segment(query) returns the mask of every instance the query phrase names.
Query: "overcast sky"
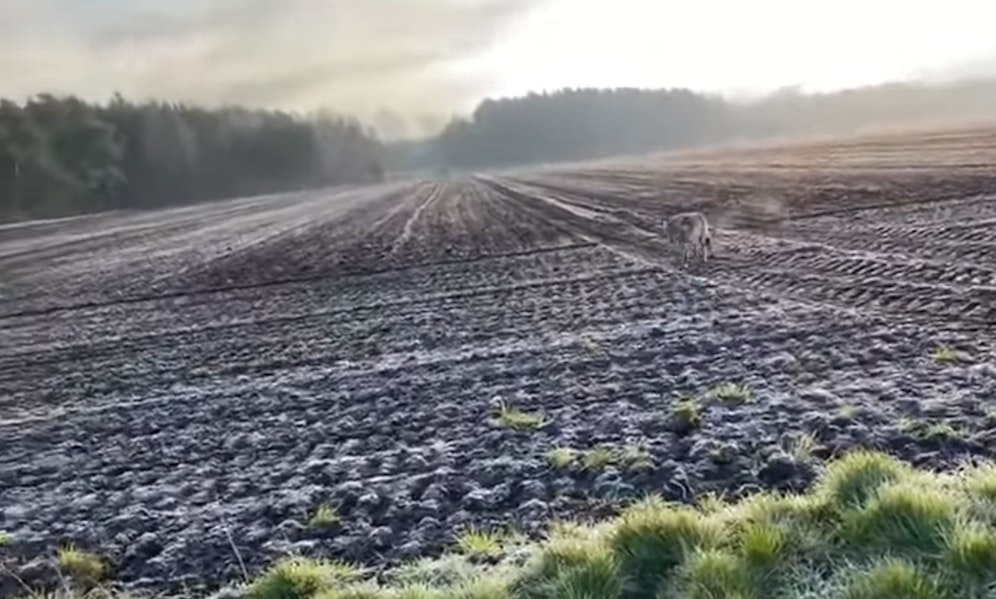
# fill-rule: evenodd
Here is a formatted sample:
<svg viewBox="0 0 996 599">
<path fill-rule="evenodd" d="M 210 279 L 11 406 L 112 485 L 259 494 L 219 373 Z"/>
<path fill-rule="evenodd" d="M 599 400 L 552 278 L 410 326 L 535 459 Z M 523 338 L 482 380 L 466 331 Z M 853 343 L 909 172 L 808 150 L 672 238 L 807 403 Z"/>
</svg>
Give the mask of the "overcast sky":
<svg viewBox="0 0 996 599">
<path fill-rule="evenodd" d="M 760 92 L 795 83 L 824 90 L 905 78 L 965 65 L 991 65 L 996 55 L 996 2 L 981 0 L 432 0 L 0 0 L 0 95 L 17 99 L 45 90 L 103 100 L 116 90 L 131 98 L 179 99 L 207 104 L 232 103 L 305 110 L 324 106 L 369 117 L 384 107 L 407 117 L 467 111 L 486 94 L 506 95 L 567 86 L 679 86 L 726 92 Z"/>
</svg>

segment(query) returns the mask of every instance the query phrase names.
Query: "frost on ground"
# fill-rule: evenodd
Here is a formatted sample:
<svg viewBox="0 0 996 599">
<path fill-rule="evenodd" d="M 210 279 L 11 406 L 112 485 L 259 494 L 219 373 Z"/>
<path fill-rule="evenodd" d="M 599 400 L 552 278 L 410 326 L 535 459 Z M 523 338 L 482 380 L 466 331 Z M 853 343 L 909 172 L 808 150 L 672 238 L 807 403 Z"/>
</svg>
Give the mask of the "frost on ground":
<svg viewBox="0 0 996 599">
<path fill-rule="evenodd" d="M 606 516 L 647 491 L 684 501 L 712 491 L 738 496 L 760 488 L 803 489 L 814 479 L 820 461 L 853 447 L 880 448 L 926 468 L 952 466 L 967 457 L 996 454 L 996 369 L 991 348 L 996 316 L 996 180 L 923 143 L 904 142 L 933 158 L 897 171 L 881 157 L 908 162 L 887 140 L 851 147 L 848 161 L 866 153 L 867 168 L 788 169 L 782 154 L 726 155 L 689 163 L 648 163 L 441 182 L 417 182 L 240 200 L 153 213 L 120 213 L 0 228 L 0 529 L 9 535 L 6 554 L 24 562 L 68 541 L 110 556 L 118 579 L 133 587 L 167 592 L 216 586 L 242 576 L 240 557 L 253 573 L 288 553 L 347 559 L 375 567 L 441 553 L 465 527 L 511 527 L 535 535 L 554 518 Z M 718 233 L 715 262 L 702 272 L 675 271 L 655 228 L 663 215 L 698 208 L 727 224 Z M 751 210 L 760 195 L 776 197 L 780 212 Z M 12 566 L 30 579 L 31 563 Z"/>
</svg>

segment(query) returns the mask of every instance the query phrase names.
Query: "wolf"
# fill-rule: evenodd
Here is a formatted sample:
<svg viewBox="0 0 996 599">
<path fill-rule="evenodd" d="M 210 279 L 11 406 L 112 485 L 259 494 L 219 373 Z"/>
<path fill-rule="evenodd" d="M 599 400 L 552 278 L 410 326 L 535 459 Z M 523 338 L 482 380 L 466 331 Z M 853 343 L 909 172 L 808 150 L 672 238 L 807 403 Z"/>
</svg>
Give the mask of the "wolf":
<svg viewBox="0 0 996 599">
<path fill-rule="evenodd" d="M 681 247 L 682 255 L 682 266 L 687 265 L 691 254 L 700 258 L 704 265 L 712 252 L 712 231 L 707 219 L 701 212 L 694 211 L 675 214 L 665 219 L 664 226 L 667 239 L 673 246 L 677 245 Z"/>
</svg>

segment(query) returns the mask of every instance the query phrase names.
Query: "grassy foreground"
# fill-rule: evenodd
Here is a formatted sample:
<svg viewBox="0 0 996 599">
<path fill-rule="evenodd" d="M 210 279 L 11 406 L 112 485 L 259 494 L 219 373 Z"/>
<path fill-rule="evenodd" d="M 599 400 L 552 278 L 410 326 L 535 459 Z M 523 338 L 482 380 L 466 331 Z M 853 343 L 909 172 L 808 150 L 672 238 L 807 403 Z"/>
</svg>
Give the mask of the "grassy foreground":
<svg viewBox="0 0 996 599">
<path fill-rule="evenodd" d="M 767 599 L 879 599 L 996 598 L 996 465 L 982 465 L 943 475 L 917 470 L 885 454 L 860 451 L 829 464 L 810 492 L 800 495 L 758 494 L 733 504 L 709 497 L 693 508 L 649 498 L 629 507 L 617 518 L 594 527 L 557 524 L 543 542 L 476 540 L 459 545 L 462 553 L 416 562 L 371 582 L 362 570 L 343 563 L 291 558 L 276 564 L 236 591 L 249 599 Z M 488 552 L 475 553 L 476 546 L 487 546 Z"/>
</svg>

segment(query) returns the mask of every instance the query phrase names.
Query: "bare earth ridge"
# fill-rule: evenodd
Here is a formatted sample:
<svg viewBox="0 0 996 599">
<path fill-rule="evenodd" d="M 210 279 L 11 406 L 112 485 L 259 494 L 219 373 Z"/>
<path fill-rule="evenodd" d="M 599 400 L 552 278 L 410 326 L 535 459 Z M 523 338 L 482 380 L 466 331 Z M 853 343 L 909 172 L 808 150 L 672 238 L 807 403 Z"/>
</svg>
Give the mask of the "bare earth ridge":
<svg viewBox="0 0 996 599">
<path fill-rule="evenodd" d="M 879 447 L 921 466 L 949 467 L 970 456 L 996 457 L 996 369 L 992 348 L 996 312 L 996 132 L 983 130 L 890 136 L 782 147 L 621 160 L 448 181 L 419 181 L 227 201 L 149 213 L 116 213 L 0 227 L 0 529 L 10 534 L 7 555 L 28 559 L 68 540 L 111 557 L 118 579 L 134 588 L 168 592 L 211 588 L 242 576 L 234 545 L 251 572 L 292 551 L 383 566 L 445 550 L 462 527 L 510 525 L 536 535 L 554 518 L 604 516 L 647 491 L 686 501 L 711 491 L 740 495 L 759 488 L 802 489 L 812 480 L 818 461 L 855 447 Z M 718 223 L 715 263 L 690 274 L 675 270 L 659 236 L 658 219 L 694 207 Z M 586 448 L 643 444 L 651 456 L 651 469 L 556 470 L 545 456 L 553 447 Z M 670 415 L 675 402 L 727 382 L 749 386 L 753 403 L 701 402 L 703 424 L 690 432 L 675 429 Z M 490 416 L 498 400 L 546 416 L 550 424 L 535 432 L 497 427 Z M 342 523 L 330 530 L 308 528 L 307 520 L 323 502 L 338 506 Z M 929 353 L 941 344 L 962 352 L 960 364 L 937 364 Z M 810 456 L 798 448 L 815 440 Z"/>
</svg>

